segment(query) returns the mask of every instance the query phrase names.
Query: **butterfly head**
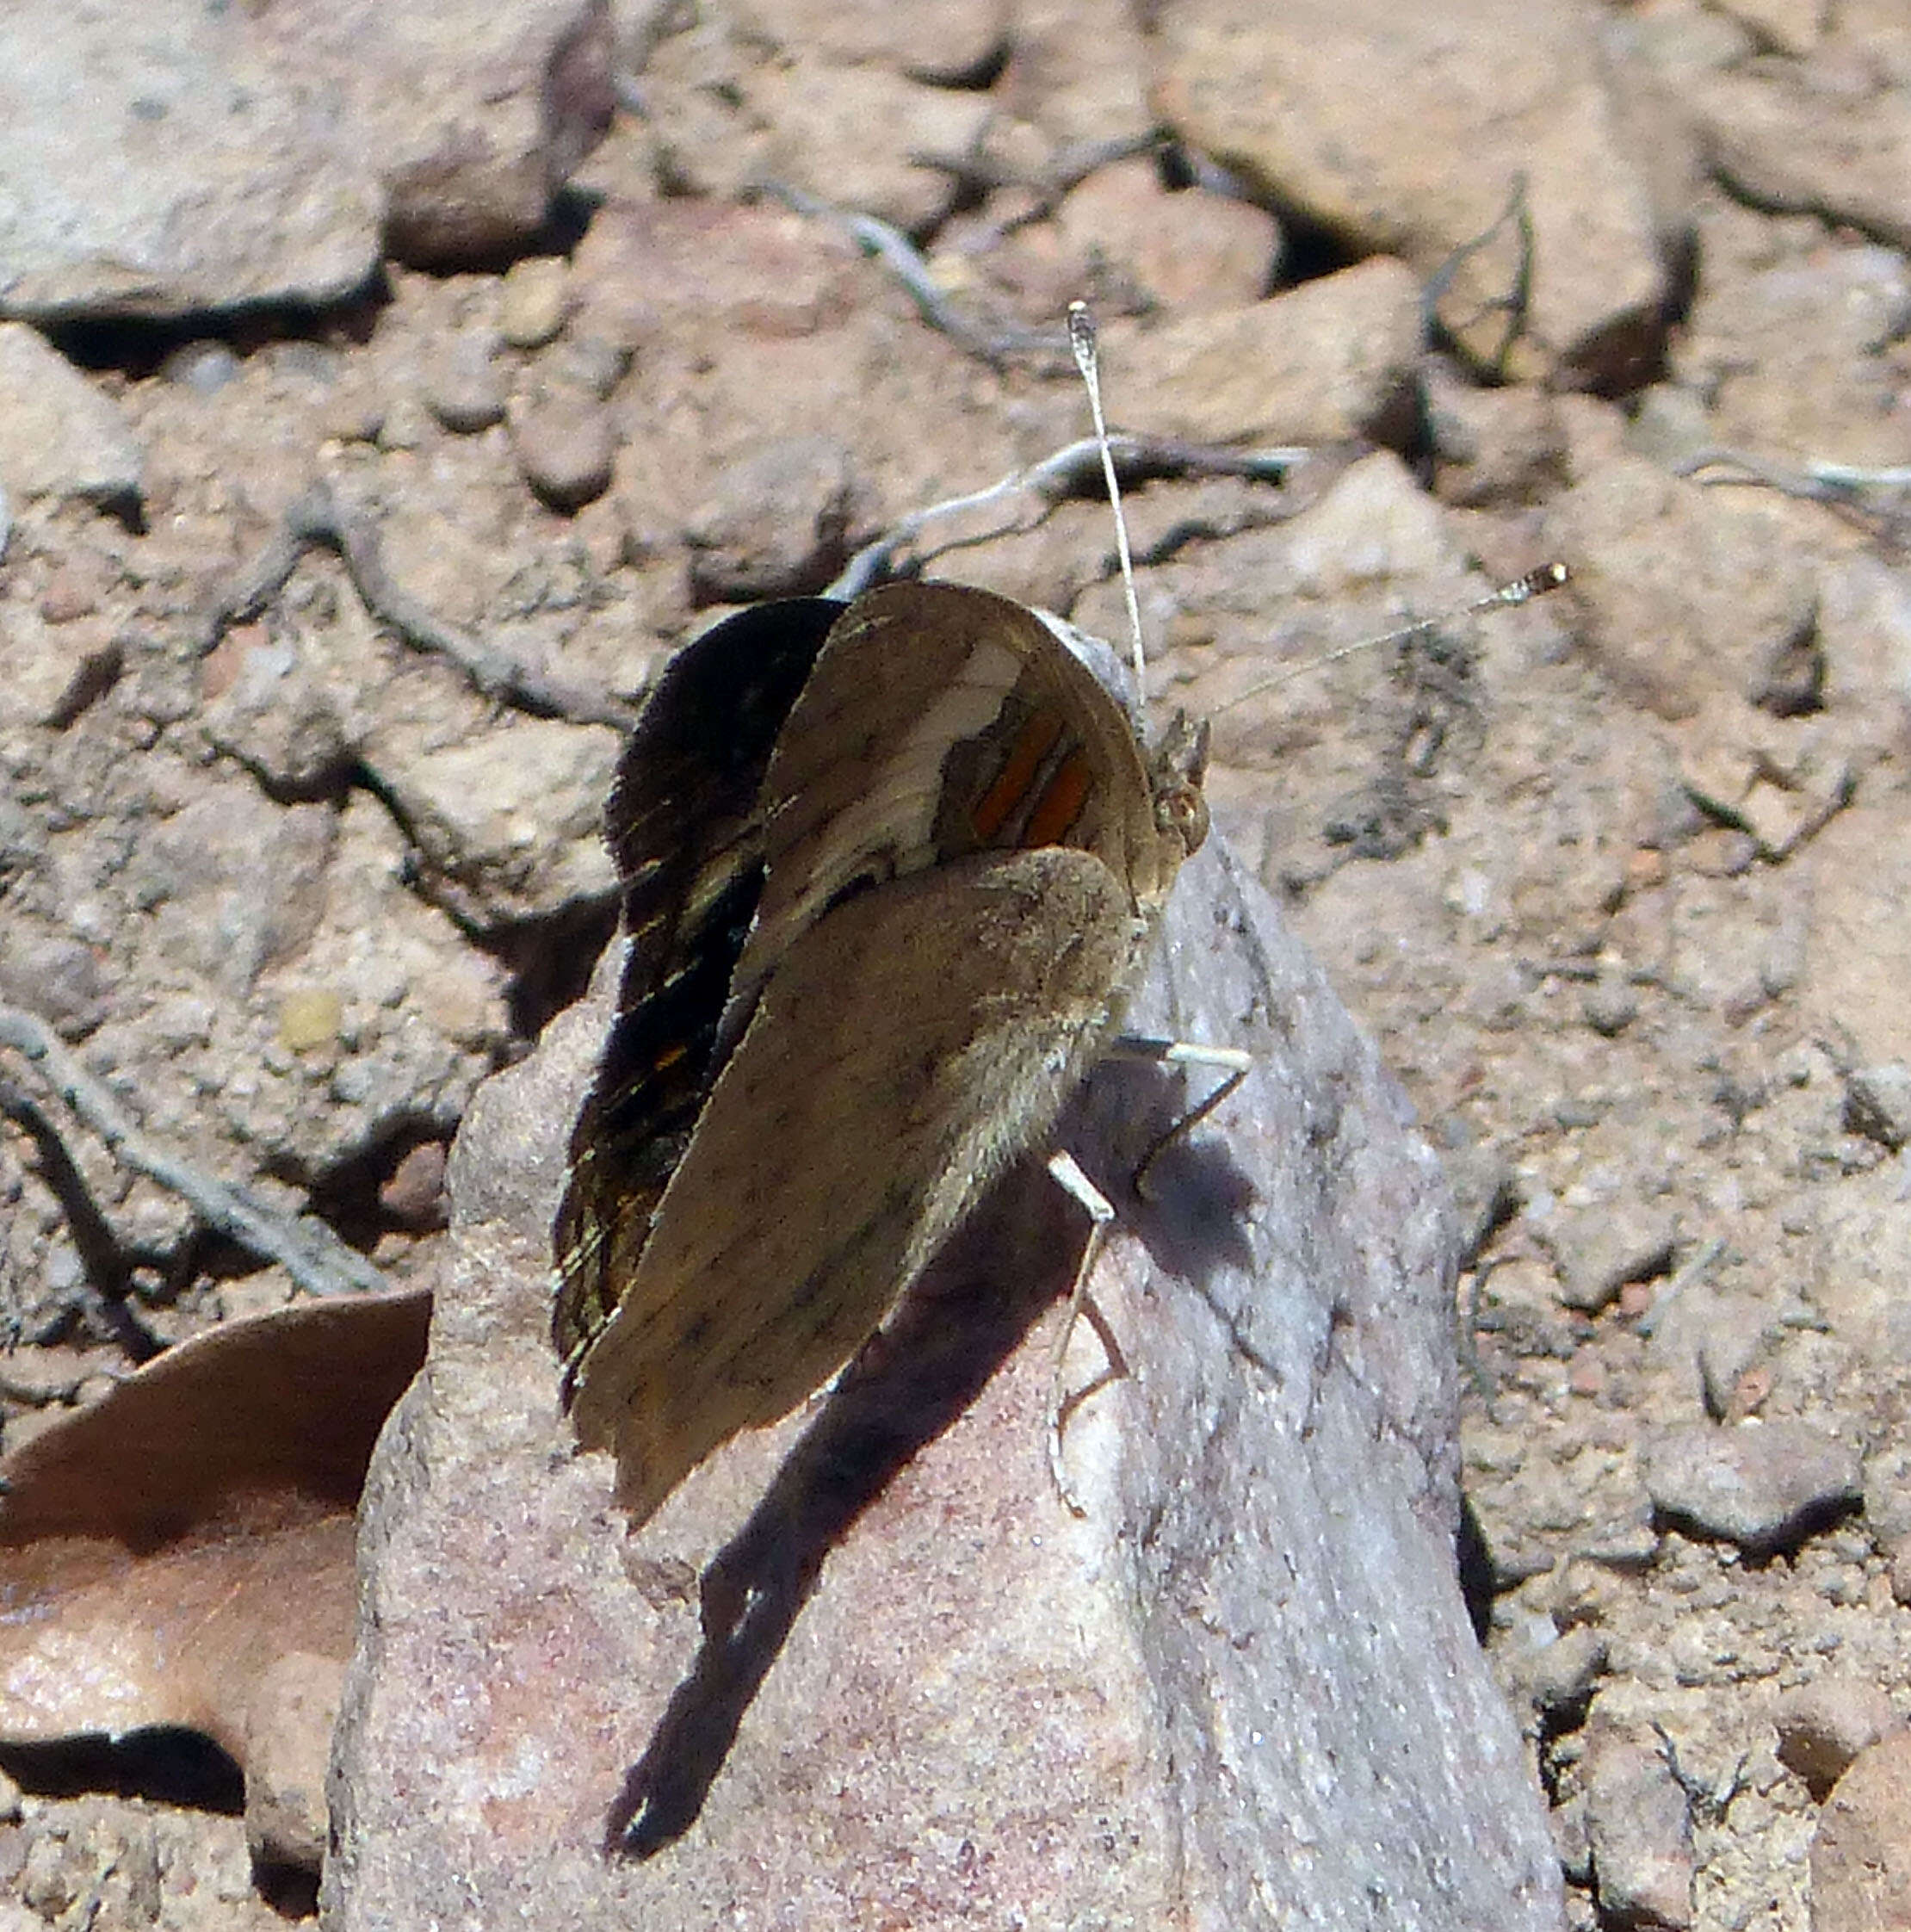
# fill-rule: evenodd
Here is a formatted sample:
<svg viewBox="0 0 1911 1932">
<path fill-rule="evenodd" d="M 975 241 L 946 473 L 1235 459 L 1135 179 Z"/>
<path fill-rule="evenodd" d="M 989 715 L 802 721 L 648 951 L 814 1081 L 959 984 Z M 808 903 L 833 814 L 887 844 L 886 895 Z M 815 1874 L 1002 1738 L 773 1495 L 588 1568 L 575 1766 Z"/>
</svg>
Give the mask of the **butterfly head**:
<svg viewBox="0 0 1911 1932">
<path fill-rule="evenodd" d="M 1165 839 L 1179 843 L 1174 861 L 1192 855 L 1204 843 L 1209 827 L 1209 814 L 1203 789 L 1209 759 L 1209 734 L 1208 722 L 1177 710 L 1146 755 L 1156 828 Z"/>
</svg>

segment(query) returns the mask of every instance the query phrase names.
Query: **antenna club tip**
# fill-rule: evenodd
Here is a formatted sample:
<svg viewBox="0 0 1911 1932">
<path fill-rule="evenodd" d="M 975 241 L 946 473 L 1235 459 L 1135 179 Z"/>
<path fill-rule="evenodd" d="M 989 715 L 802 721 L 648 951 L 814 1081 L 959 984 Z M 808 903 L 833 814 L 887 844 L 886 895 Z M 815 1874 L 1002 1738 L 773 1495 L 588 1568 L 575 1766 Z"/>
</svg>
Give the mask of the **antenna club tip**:
<svg viewBox="0 0 1911 1932">
<path fill-rule="evenodd" d="M 1555 560 L 1533 570 L 1506 587 L 1505 597 L 1508 603 L 1523 603 L 1561 587 L 1571 580 L 1572 571 L 1564 561 Z"/>
<path fill-rule="evenodd" d="M 1097 341 L 1094 322 L 1085 302 L 1077 299 L 1069 303 L 1067 312 L 1067 324 L 1071 350 L 1078 366 L 1085 370 L 1095 360 Z"/>
</svg>

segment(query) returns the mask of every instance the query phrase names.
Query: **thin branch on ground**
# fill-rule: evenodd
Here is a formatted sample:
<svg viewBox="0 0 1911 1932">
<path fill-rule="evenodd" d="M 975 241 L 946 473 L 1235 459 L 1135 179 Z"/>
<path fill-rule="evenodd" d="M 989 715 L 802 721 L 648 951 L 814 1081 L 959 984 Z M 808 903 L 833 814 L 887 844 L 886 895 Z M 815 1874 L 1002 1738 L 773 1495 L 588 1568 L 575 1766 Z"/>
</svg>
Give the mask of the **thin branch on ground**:
<svg viewBox="0 0 1911 1932">
<path fill-rule="evenodd" d="M 1027 202 L 1013 216 L 994 226 L 990 232 L 1005 235 L 1048 218 L 1061 201 L 1092 173 L 1118 162 L 1161 151 L 1168 139 L 1160 130 L 1151 128 L 1101 139 L 1073 142 L 1058 150 L 1041 170 L 1031 172 L 983 151 L 947 155 L 912 150 L 907 157 L 912 164 L 949 175 L 967 192 L 978 197 L 1007 189 L 1022 190 Z"/>
<path fill-rule="evenodd" d="M 114 1157 L 187 1201 L 205 1229 L 264 1260 L 282 1264 L 298 1287 L 313 1296 L 381 1291 L 391 1286 L 377 1268 L 314 1217 L 288 1218 L 253 1199 L 244 1190 L 212 1179 L 163 1150 L 130 1121 L 102 1084 L 89 1074 L 44 1021 L 26 1009 L 0 1006 L 0 1048 L 10 1048 L 21 1056 L 65 1106 L 102 1140 Z"/>
<path fill-rule="evenodd" d="M 132 1269 L 121 1243 L 93 1197 L 58 1124 L 40 1101 L 9 1080 L 0 1078 L 0 1115 L 12 1121 L 34 1143 L 41 1177 L 62 1207 L 71 1241 L 89 1283 L 108 1302 L 123 1299 L 130 1285 Z"/>
<path fill-rule="evenodd" d="M 930 554 L 972 546 L 1037 528 L 1059 504 L 1101 482 L 1100 446 L 1092 437 L 1078 440 L 989 486 L 934 503 L 903 516 L 853 555 L 826 595 L 851 598 L 889 573 L 898 554 L 937 520 L 975 511 L 1019 497 L 1034 499 L 1036 511 L 980 532 L 949 540 Z M 1300 445 L 1247 451 L 1169 439 L 1118 435 L 1110 438 L 1109 449 L 1123 481 L 1149 477 L 1232 476 L 1272 482 L 1283 481 L 1316 453 Z"/>
<path fill-rule="evenodd" d="M 992 326 L 964 313 L 937 283 L 926 261 L 906 234 L 878 217 L 838 208 L 789 184 L 766 181 L 760 189 L 806 218 L 828 221 L 838 227 L 866 253 L 880 260 L 910 295 L 927 322 L 967 352 L 998 368 L 1011 360 L 1033 358 L 1054 363 L 1058 371 L 1069 364 L 1067 331 L 1059 324 L 1034 330 L 1014 321 Z"/>
<path fill-rule="evenodd" d="M 1870 468 L 1813 459 L 1797 468 L 1723 446 L 1706 446 L 1679 459 L 1671 466 L 1674 474 L 1710 486 L 1766 487 L 1789 497 L 1824 505 L 1872 532 L 1902 539 L 1911 515 L 1911 469 L 1900 466 Z"/>
<path fill-rule="evenodd" d="M 240 571 L 214 600 L 195 641 L 201 655 L 213 649 L 228 625 L 256 615 L 286 584 L 306 549 L 322 546 L 338 554 L 367 609 L 411 647 L 453 664 L 481 694 L 534 715 L 628 728 L 634 713 L 613 700 L 550 677 L 439 619 L 396 585 L 385 567 L 376 528 L 369 518 L 341 505 L 328 482 L 319 480 L 289 506 L 281 529 L 251 564 Z"/>
<path fill-rule="evenodd" d="M 1530 314 L 1536 245 L 1524 174 L 1515 176 L 1505 207 L 1486 230 L 1456 247 L 1427 279 L 1421 302 L 1423 324 L 1430 340 L 1443 335 L 1497 380 L 1506 378 L 1512 350 L 1526 332 Z M 1482 298 L 1473 313 L 1450 322 L 1443 319 L 1441 307 L 1455 287 L 1461 271 L 1471 258 L 1499 245 L 1509 230 L 1514 240 L 1514 256 L 1507 287 L 1500 295 Z M 1490 350 L 1483 352 L 1468 346 L 1495 313 L 1501 320 L 1500 337 Z"/>
</svg>

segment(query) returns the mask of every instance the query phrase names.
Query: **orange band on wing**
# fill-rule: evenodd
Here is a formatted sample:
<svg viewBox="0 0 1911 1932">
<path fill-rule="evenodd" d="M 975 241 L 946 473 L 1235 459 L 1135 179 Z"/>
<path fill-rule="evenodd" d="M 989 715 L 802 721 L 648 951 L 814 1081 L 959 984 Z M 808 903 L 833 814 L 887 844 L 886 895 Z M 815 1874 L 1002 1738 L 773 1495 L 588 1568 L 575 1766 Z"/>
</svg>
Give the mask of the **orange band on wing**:
<svg viewBox="0 0 1911 1932">
<path fill-rule="evenodd" d="M 1023 727 L 997 778 L 972 809 L 971 820 L 976 837 L 986 844 L 993 840 L 1011 814 L 1021 806 L 1042 764 L 1063 730 L 1063 721 L 1052 712 L 1033 715 Z"/>
<path fill-rule="evenodd" d="M 1093 780 L 1093 772 L 1088 758 L 1078 749 L 1064 760 L 1036 805 L 1024 830 L 1022 843 L 1026 850 L 1059 843 L 1079 817 Z"/>
</svg>

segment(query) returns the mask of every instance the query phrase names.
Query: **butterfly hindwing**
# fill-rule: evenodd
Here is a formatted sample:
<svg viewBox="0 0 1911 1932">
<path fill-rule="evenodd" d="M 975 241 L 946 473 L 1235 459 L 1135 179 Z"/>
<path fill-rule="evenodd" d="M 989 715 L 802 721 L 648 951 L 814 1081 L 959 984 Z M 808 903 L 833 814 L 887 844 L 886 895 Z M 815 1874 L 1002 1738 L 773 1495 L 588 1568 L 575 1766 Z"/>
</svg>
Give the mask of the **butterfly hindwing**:
<svg viewBox="0 0 1911 1932">
<path fill-rule="evenodd" d="M 973 857 L 845 900 L 798 937 L 764 988 L 746 1031 L 719 1076 L 616 1313 L 583 1365 L 572 1411 L 580 1441 L 618 1450 L 620 1500 L 641 1519 L 690 1469 L 739 1428 L 776 1420 L 829 1378 L 866 1340 L 996 1172 L 1048 1128 L 1083 1068 L 1133 944 L 1125 893 L 1100 862 L 1070 850 Z M 845 971 L 853 971 L 857 998 L 842 998 Z"/>
</svg>

